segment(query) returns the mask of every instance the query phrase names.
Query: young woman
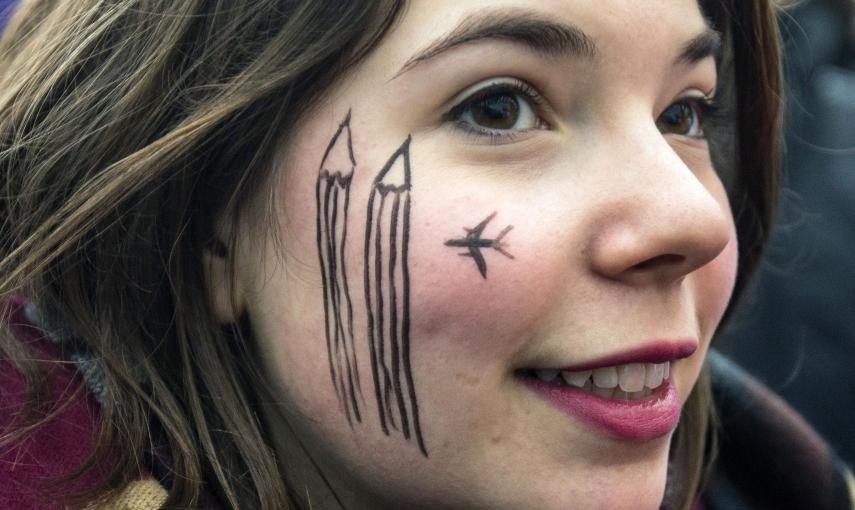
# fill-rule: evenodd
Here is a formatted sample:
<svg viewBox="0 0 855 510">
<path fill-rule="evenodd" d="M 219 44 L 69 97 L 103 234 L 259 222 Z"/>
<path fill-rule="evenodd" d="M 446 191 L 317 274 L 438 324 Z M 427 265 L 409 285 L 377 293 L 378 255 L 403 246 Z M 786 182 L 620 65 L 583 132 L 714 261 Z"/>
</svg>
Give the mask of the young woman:
<svg viewBox="0 0 855 510">
<path fill-rule="evenodd" d="M 0 48 L 0 171 L 2 182 L 2 292 L 6 305 L 4 408 L 3 460 L 27 458 L 39 467 L 21 475 L 7 468 L 3 485 L 33 507 L 141 496 L 168 507 L 277 508 L 657 508 L 661 504 L 686 508 L 696 499 L 707 447 L 710 392 L 704 361 L 712 336 L 762 248 L 775 198 L 780 85 L 774 12 L 766 0 L 673 0 L 640 4 L 627 0 L 340 2 L 336 1 L 166 2 L 25 2 L 10 23 Z M 73 422 L 78 444 L 55 432 Z M 40 458 L 31 448 L 56 444 Z"/>
</svg>

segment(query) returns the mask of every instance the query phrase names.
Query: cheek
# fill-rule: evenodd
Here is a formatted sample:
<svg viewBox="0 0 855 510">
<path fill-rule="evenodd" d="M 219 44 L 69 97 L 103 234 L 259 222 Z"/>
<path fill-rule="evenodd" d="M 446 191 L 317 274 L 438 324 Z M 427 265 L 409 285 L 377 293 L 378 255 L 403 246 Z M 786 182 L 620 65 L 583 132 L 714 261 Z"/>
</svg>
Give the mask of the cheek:
<svg viewBox="0 0 855 510">
<path fill-rule="evenodd" d="M 475 256 L 482 257 L 487 277 L 482 276 L 469 248 L 465 246 L 447 246 L 449 241 L 466 244 L 464 227 L 475 227 L 491 211 L 485 207 L 474 207 L 481 213 L 447 210 L 438 224 L 429 219 L 433 214 L 427 211 L 414 214 L 415 219 L 425 218 L 423 224 L 417 223 L 413 235 L 413 248 L 411 252 L 413 283 L 412 321 L 415 338 L 425 342 L 424 356 L 437 360 L 452 361 L 465 359 L 486 369 L 496 364 L 496 360 L 511 357 L 533 334 L 531 326 L 548 306 L 546 293 L 538 291 L 546 280 L 547 267 L 532 260 L 524 240 L 525 225 L 518 224 L 506 234 L 505 251 L 515 258 L 510 259 L 494 249 L 488 248 L 475 249 Z M 505 208 L 486 227 L 482 238 L 491 238 L 509 225 L 499 218 L 512 218 L 513 211 Z"/>
</svg>

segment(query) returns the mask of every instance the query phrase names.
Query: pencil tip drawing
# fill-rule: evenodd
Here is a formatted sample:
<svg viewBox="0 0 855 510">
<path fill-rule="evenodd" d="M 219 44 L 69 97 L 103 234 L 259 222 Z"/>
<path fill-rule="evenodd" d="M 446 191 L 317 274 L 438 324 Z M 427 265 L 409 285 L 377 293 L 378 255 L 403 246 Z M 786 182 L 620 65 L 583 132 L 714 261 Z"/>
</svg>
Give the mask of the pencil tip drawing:
<svg viewBox="0 0 855 510">
<path fill-rule="evenodd" d="M 384 433 L 390 434 L 390 427 L 399 430 L 407 440 L 414 437 L 422 454 L 428 456 L 419 420 L 419 410 L 410 361 L 410 294 L 409 249 L 411 198 L 410 136 L 392 155 L 374 179 L 368 202 L 365 243 L 365 291 L 369 347 L 379 422 Z"/>
<path fill-rule="evenodd" d="M 414 439 L 423 455 L 428 455 L 421 429 L 418 404 L 410 358 L 410 286 L 409 253 L 411 198 L 410 136 L 406 138 L 370 183 L 367 211 L 364 251 L 364 281 L 368 350 L 380 429 L 388 436 L 398 432 L 408 441 Z M 354 155 L 349 111 L 331 139 L 321 160 L 316 183 L 316 238 L 323 292 L 326 343 L 330 376 L 340 407 L 351 427 L 362 422 L 365 409 L 354 335 L 354 314 L 346 263 L 346 249 L 351 186 L 357 164 Z"/>
<path fill-rule="evenodd" d="M 341 184 L 352 177 L 356 165 L 352 145 L 352 140 L 350 124 L 350 111 L 341 123 L 337 131 L 329 143 L 322 160 L 320 171 L 321 175 L 335 178 Z"/>
<path fill-rule="evenodd" d="M 351 182 L 356 164 L 353 152 L 349 111 L 329 143 L 321 162 L 316 183 L 316 237 L 323 287 L 326 342 L 331 379 L 339 401 L 351 426 L 354 421 L 362 422 L 359 401 L 363 401 L 353 330 L 353 307 L 349 287 L 345 257 Z"/>
</svg>

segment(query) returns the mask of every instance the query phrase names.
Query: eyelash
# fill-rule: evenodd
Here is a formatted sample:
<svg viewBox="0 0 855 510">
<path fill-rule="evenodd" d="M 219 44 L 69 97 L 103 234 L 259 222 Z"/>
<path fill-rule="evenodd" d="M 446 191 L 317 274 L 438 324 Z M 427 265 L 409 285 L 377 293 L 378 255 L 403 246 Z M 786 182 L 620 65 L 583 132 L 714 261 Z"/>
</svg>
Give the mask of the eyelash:
<svg viewBox="0 0 855 510">
<path fill-rule="evenodd" d="M 475 140 L 482 142 L 487 138 L 487 143 L 491 145 L 498 145 L 515 141 L 522 135 L 535 129 L 542 129 L 541 127 L 522 130 L 492 130 L 488 128 L 480 128 L 464 121 L 460 118 L 468 109 L 484 99 L 501 94 L 519 96 L 528 103 L 536 115 L 545 106 L 545 98 L 533 87 L 519 78 L 506 81 L 493 83 L 475 91 L 450 109 L 443 117 L 443 121 L 448 122 L 465 135 Z M 544 127 L 548 128 L 546 122 L 538 115 L 538 120 Z"/>
<path fill-rule="evenodd" d="M 725 117 L 725 113 L 717 96 L 713 95 L 714 96 L 705 96 L 696 100 L 701 112 L 702 116 L 701 120 L 703 129 L 717 123 Z"/>
</svg>

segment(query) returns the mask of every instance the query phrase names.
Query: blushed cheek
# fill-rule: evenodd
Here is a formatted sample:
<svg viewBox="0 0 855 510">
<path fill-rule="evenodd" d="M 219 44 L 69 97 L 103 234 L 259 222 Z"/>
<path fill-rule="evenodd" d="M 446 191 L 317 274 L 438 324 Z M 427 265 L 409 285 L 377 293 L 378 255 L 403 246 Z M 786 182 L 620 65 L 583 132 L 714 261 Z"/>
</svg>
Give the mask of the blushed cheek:
<svg viewBox="0 0 855 510">
<path fill-rule="evenodd" d="M 543 292 L 548 268 L 533 257 L 523 240 L 525 234 L 519 226 L 507 234 L 506 250 L 512 259 L 491 248 L 475 250 L 475 256 L 481 256 L 486 267 L 486 276 L 482 275 L 470 249 L 464 246 L 448 246 L 447 241 L 465 240 L 466 232 L 461 226 L 472 227 L 485 218 L 464 221 L 465 216 L 453 215 L 441 225 L 427 228 L 420 235 L 414 232 L 415 242 L 412 252 L 413 303 L 412 310 L 413 340 L 422 355 L 433 362 L 441 360 L 457 363 L 467 362 L 485 368 L 493 366 L 500 360 L 506 361 L 525 345 L 535 333 L 533 327 L 547 308 L 547 293 Z M 491 239 L 509 225 L 507 217 L 497 216 L 484 230 L 483 239 Z"/>
</svg>

